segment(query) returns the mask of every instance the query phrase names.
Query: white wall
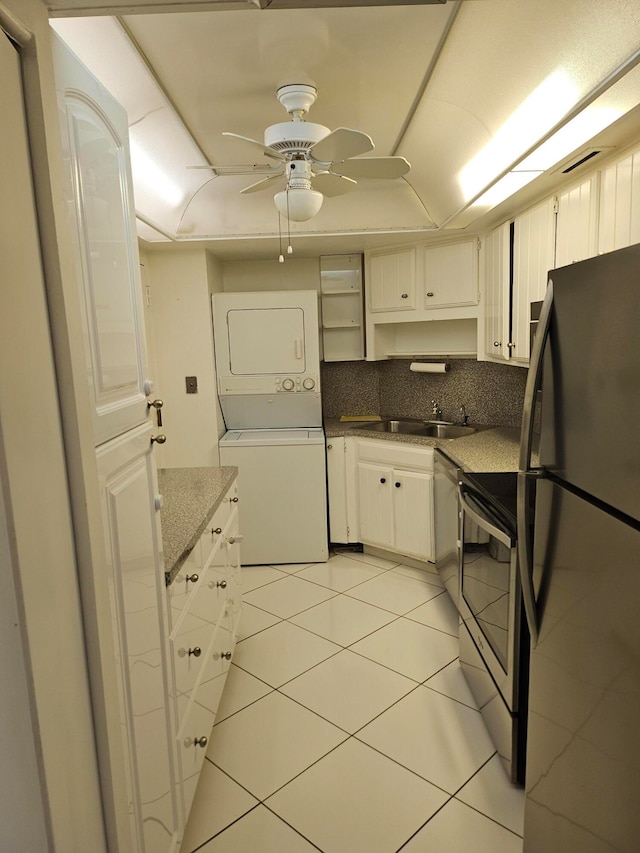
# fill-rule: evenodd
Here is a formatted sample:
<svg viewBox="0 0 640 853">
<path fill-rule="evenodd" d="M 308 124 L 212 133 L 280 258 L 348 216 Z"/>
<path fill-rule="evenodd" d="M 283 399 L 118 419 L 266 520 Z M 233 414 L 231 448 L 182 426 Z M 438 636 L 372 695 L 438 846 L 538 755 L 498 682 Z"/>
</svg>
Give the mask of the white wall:
<svg viewBox="0 0 640 853">
<path fill-rule="evenodd" d="M 320 265 L 319 258 L 287 258 L 283 264 L 279 263 L 277 259 L 267 260 L 228 261 L 222 265 L 224 291 L 263 291 L 320 289 Z"/>
<path fill-rule="evenodd" d="M 158 467 L 193 467 L 219 465 L 217 440 L 220 432 L 215 381 L 212 327 L 209 296 L 210 290 L 219 287 L 220 276 L 215 263 L 209 259 L 205 248 L 173 252 L 145 252 L 144 259 L 149 306 L 146 310 L 150 328 L 149 338 L 153 343 L 156 376 L 151 377 L 154 381 L 154 395 L 164 400 L 162 432 L 167 436 L 166 444 L 158 447 Z M 196 394 L 187 394 L 185 380 L 187 376 L 197 376 L 198 390 Z"/>
</svg>

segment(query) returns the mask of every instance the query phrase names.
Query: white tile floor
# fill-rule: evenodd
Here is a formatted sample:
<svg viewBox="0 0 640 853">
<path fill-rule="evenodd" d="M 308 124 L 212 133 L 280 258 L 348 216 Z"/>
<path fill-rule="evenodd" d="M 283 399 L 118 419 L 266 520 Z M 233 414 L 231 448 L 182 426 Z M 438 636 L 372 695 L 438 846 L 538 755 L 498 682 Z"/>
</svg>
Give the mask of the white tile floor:
<svg viewBox="0 0 640 853">
<path fill-rule="evenodd" d="M 457 657 L 457 620 L 455 610 L 436 575 L 362 554 L 342 553 L 323 564 L 243 568 L 244 604 L 240 635 L 183 842 L 181 853 L 301 853 L 320 850 L 326 853 L 468 853 L 522 853 L 523 793 L 509 784 L 460 669 Z"/>
</svg>

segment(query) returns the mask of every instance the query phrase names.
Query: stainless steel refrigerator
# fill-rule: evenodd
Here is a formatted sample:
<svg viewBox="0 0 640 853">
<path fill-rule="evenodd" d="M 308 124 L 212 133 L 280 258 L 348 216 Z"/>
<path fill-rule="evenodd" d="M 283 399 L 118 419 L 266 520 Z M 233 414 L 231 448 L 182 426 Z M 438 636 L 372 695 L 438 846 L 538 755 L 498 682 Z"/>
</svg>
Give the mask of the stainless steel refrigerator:
<svg viewBox="0 0 640 853">
<path fill-rule="evenodd" d="M 599 853 L 640 851 L 640 244 L 549 272 L 549 283 L 534 344 L 527 385 L 520 462 L 518 505 L 519 561 L 525 606 L 532 639 L 531 655 L 524 838 L 524 853 Z M 530 464 L 534 429 L 540 432 L 539 467 Z M 536 482 L 534 506 L 527 505 L 525 485 L 533 478 Z"/>
</svg>

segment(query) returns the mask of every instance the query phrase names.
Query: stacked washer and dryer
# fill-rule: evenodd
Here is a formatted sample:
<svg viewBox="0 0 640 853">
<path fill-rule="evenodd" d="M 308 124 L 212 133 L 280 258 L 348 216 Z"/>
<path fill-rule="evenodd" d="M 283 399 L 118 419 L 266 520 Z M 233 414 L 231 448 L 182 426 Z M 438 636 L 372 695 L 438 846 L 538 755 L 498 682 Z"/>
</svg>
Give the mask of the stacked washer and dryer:
<svg viewBox="0 0 640 853">
<path fill-rule="evenodd" d="M 242 497 L 243 565 L 322 562 L 328 559 L 325 438 L 322 426 L 319 347 L 318 296 L 317 291 L 278 291 L 221 293 L 212 295 L 212 305 L 218 393 L 227 431 L 219 442 L 221 466 L 238 466 L 238 478 Z"/>
</svg>

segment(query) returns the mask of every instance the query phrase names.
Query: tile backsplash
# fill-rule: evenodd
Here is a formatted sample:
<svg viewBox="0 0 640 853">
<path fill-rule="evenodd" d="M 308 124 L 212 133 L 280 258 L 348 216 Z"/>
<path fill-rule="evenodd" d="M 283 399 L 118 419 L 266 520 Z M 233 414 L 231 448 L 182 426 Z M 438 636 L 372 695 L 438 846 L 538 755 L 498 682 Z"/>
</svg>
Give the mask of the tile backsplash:
<svg viewBox="0 0 640 853">
<path fill-rule="evenodd" d="M 342 415 L 377 415 L 426 419 L 432 416 L 432 400 L 436 399 L 445 420 L 456 421 L 460 420 L 460 407 L 464 404 L 470 423 L 520 427 L 527 369 L 467 359 L 448 359 L 448 372 L 441 374 L 414 373 L 409 370 L 410 359 L 393 359 L 378 362 L 334 362 L 322 364 L 322 392 L 325 417 L 336 418 Z"/>
</svg>

